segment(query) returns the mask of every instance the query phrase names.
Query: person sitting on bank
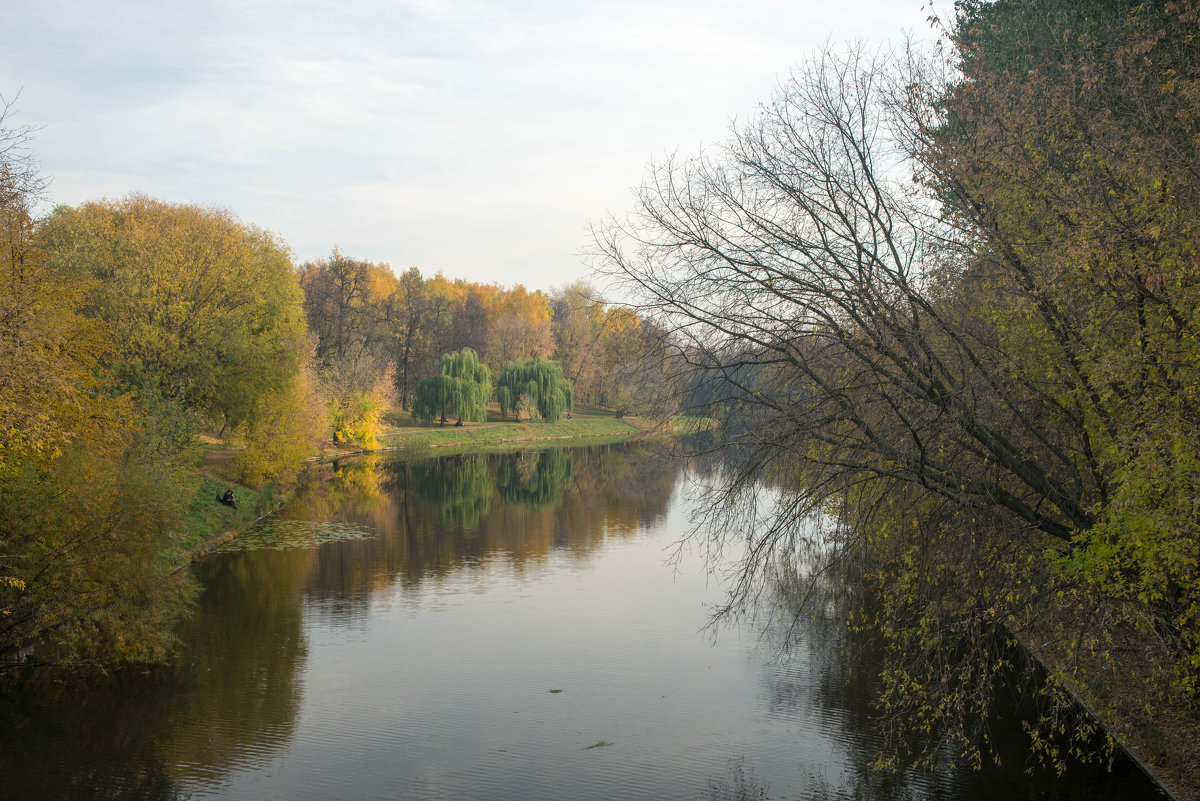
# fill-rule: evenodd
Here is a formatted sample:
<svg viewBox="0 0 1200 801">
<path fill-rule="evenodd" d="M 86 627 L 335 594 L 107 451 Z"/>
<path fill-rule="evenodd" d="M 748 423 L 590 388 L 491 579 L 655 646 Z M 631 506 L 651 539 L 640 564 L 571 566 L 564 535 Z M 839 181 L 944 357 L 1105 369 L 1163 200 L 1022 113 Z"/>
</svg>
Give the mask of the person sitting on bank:
<svg viewBox="0 0 1200 801">
<path fill-rule="evenodd" d="M 222 497 L 221 495 L 220 502 L 233 508 L 236 509 L 236 500 L 232 489 L 227 489 Z"/>
</svg>

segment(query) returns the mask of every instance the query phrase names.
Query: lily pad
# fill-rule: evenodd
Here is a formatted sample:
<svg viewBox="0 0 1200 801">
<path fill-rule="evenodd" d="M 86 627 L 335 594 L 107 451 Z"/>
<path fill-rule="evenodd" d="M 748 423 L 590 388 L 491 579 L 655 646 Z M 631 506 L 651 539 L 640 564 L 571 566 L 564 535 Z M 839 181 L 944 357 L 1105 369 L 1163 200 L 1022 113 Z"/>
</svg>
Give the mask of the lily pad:
<svg viewBox="0 0 1200 801">
<path fill-rule="evenodd" d="M 372 529 L 351 523 L 287 520 L 272 520 L 264 523 L 238 536 L 218 549 L 219 552 L 232 552 L 250 550 L 279 550 L 316 548 L 327 543 L 358 540 L 375 536 Z"/>
</svg>

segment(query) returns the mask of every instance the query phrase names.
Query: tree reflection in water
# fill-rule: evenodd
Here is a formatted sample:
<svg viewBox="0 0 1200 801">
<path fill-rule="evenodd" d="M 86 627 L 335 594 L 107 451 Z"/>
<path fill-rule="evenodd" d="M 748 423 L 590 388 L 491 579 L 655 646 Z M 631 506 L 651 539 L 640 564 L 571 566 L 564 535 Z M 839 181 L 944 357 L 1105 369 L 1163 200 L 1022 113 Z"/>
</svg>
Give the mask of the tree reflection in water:
<svg viewBox="0 0 1200 801">
<path fill-rule="evenodd" d="M 44 682 L 0 698 L 0 798 L 173 799 L 194 792 L 237 797 L 353 797 L 392 797 L 379 788 L 396 781 L 413 797 L 551 797 L 564 786 L 593 798 L 688 797 L 725 801 L 771 797 L 808 799 L 1133 798 L 1097 788 L 1096 779 L 1029 785 L 1020 755 L 975 778 L 968 772 L 878 774 L 872 769 L 877 735 L 870 714 L 872 644 L 841 625 L 862 577 L 826 572 L 802 619 L 788 593 L 776 594 L 748 626 L 764 633 L 756 648 L 715 649 L 694 634 L 706 602 L 716 601 L 705 575 L 681 571 L 670 585 L 660 584 L 662 550 L 690 507 L 674 490 L 685 468 L 651 448 L 626 446 L 422 460 L 369 458 L 328 465 L 280 517 L 370 528 L 373 538 L 302 548 L 219 554 L 200 567 L 206 591 L 179 633 L 184 646 L 173 666 L 142 673 L 116 674 L 94 684 Z M 601 737 L 617 743 L 614 749 L 577 750 Z"/>
<path fill-rule="evenodd" d="M 573 461 L 570 453 L 562 450 L 547 451 L 512 454 L 498 462 L 496 477 L 498 491 L 506 503 L 535 510 L 559 508 L 563 502 L 563 491 L 573 483 Z"/>
<path fill-rule="evenodd" d="M 412 484 L 419 499 L 440 507 L 440 522 L 448 530 L 468 537 L 477 531 L 481 520 L 490 513 L 492 496 L 495 492 L 495 480 L 484 456 L 476 454 L 449 457 L 413 467 Z"/>
<path fill-rule="evenodd" d="M 991 758 L 977 768 L 958 759 L 950 745 L 943 743 L 934 769 L 916 769 L 910 756 L 900 758 L 901 769 L 880 769 L 880 762 L 897 745 L 884 738 L 873 702 L 879 686 L 878 669 L 884 656 L 876 639 L 846 622 L 849 612 L 871 602 L 850 562 L 808 577 L 805 596 L 799 599 L 795 582 L 780 581 L 762 594 L 759 604 L 738 621 L 726 620 L 722 624 L 747 626 L 759 632 L 759 648 L 770 668 L 764 673 L 766 714 L 776 720 L 794 719 L 798 710 L 813 710 L 824 720 L 837 720 L 829 729 L 844 733 L 835 743 L 841 770 L 831 777 L 818 773 L 808 776 L 803 798 L 818 801 L 852 798 L 938 801 L 964 798 L 997 799 L 1020 797 L 1061 801 L 1096 801 L 1101 798 L 1131 801 L 1153 796 L 1154 789 L 1135 762 L 1118 752 L 1107 772 L 1092 765 L 1069 764 L 1062 772 L 1033 761 L 1021 721 L 1033 719 L 1035 695 L 1027 682 L 1039 680 L 1028 672 L 1014 668 L 1009 683 L 996 689 L 1004 694 L 996 700 L 992 718 L 973 722 L 989 741 Z M 722 792 L 704 798 L 759 798 L 765 790 L 750 777 L 744 777 L 735 760 L 726 779 L 711 784 Z M 928 750 L 929 742 L 909 742 L 906 755 Z"/>
<path fill-rule="evenodd" d="M 365 614 L 370 596 L 398 583 L 408 590 L 433 585 L 462 569 L 481 570 L 495 559 L 522 573 L 538 566 L 555 549 L 584 560 L 609 537 L 629 536 L 665 515 L 682 463 L 667 462 L 653 446 L 606 446 L 582 449 L 556 449 L 518 453 L 457 455 L 431 459 L 371 457 L 341 463 L 319 480 L 311 482 L 283 514 L 301 519 L 340 521 L 368 527 L 376 536 L 327 550 L 309 581 L 307 592 L 319 599 L 338 599 L 338 603 L 322 607 L 322 613 L 344 617 Z"/>
<path fill-rule="evenodd" d="M 707 789 L 700 798 L 704 801 L 764 801 L 768 798 L 766 785 L 759 782 L 752 771 L 745 768 L 745 756 L 739 756 L 730 760 L 726 775 L 718 779 L 709 780 Z"/>
<path fill-rule="evenodd" d="M 296 680 L 306 656 L 300 589 L 315 560 L 314 551 L 257 551 L 223 555 L 216 570 L 207 565 L 200 572 L 205 589 L 193 614 L 181 623 L 178 634 L 183 646 L 170 666 L 130 669 L 85 681 L 63 682 L 59 676 L 37 676 L 0 698 L 0 797 L 18 799 L 173 799 L 179 797 L 178 785 L 192 781 L 218 787 L 226 775 L 247 762 L 247 753 L 262 761 L 285 748 L 294 732 L 301 694 Z M 229 615 L 230 610 L 248 610 L 254 613 Z"/>
<path fill-rule="evenodd" d="M 556 548 L 582 557 L 612 536 L 625 536 L 665 513 L 680 466 L 667 468 L 646 448 L 601 448 L 398 460 L 370 457 L 324 464 L 279 516 L 283 520 L 353 523 L 373 530 L 375 537 L 311 549 L 245 551 L 220 555 L 199 567 L 204 590 L 193 613 L 179 624 L 181 648 L 172 665 L 117 673 L 86 682 L 62 683 L 51 676 L 36 676 L 0 696 L 0 796 L 16 798 L 100 798 L 173 799 L 181 796 L 180 786 L 220 787 L 230 771 L 263 762 L 286 748 L 294 733 L 303 691 L 298 680 L 307 652 L 303 616 L 362 617 L 373 594 L 398 584 L 410 592 L 437 583 L 455 571 L 476 569 L 488 559 L 499 559 L 524 571 Z M 584 465 L 586 476 L 576 481 L 576 464 Z"/>
</svg>

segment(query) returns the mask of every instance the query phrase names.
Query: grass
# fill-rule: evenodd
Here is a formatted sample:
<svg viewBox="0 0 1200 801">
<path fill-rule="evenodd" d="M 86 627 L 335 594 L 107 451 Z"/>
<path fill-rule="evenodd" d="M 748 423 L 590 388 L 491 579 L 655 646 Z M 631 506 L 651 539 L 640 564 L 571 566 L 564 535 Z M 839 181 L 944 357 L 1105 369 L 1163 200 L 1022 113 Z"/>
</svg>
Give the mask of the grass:
<svg viewBox="0 0 1200 801">
<path fill-rule="evenodd" d="M 198 458 L 195 470 L 196 487 L 188 503 L 182 539 L 174 547 L 177 551 L 195 558 L 203 555 L 235 534 L 248 528 L 263 516 L 275 510 L 288 496 L 290 492 L 270 483 L 257 489 L 243 485 L 229 478 L 229 466 L 241 449 L 211 435 L 200 435 L 197 439 Z M 230 489 L 234 491 L 237 501 L 236 510 L 221 503 L 217 499 Z"/>
<path fill-rule="evenodd" d="M 519 422 L 501 417 L 496 410 L 489 410 L 487 423 L 467 423 L 460 427 L 449 424 L 443 427 L 437 424 L 426 425 L 412 421 L 406 413 L 396 410 L 384 417 L 386 428 L 376 439 L 387 448 L 470 448 L 493 445 L 548 443 L 582 440 L 597 442 L 602 440 L 615 441 L 629 438 L 639 433 L 639 427 L 628 422 L 616 419 L 611 411 L 578 406 L 570 420 L 562 419 L 555 423 L 541 423 Z"/>
<path fill-rule="evenodd" d="M 198 485 L 189 502 L 183 539 L 178 547 L 185 551 L 192 551 L 204 545 L 225 532 L 245 529 L 257 519 L 277 506 L 277 492 L 270 484 L 257 491 L 202 473 L 197 473 Z M 237 498 L 237 509 L 232 508 L 221 503 L 216 499 L 228 489 L 233 489 Z"/>
</svg>

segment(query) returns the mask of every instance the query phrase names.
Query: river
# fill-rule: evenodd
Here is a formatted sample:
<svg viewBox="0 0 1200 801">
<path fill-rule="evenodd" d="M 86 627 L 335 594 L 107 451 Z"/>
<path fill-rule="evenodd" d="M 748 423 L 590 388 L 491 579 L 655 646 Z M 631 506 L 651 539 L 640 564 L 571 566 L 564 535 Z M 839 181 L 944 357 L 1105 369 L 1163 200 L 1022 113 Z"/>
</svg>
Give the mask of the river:
<svg viewBox="0 0 1200 801">
<path fill-rule="evenodd" d="M 180 654 L 170 667 L 122 672 L 99 681 L 36 684 L 0 695 L 0 799 L 504 799 L 707 799 L 1138 799 L 1155 797 L 1153 785 L 1128 762 L 1067 772 L 1026 771 L 1018 720 L 1001 721 L 996 739 L 1009 744 L 1002 767 L 879 775 L 870 768 L 879 744 L 859 683 L 846 680 L 836 619 L 818 613 L 795 644 L 786 645 L 763 618 L 713 632 L 704 625 L 725 587 L 696 550 L 671 548 L 689 529 L 686 469 L 644 445 L 429 458 L 368 458 L 328 466 L 279 516 L 198 565 L 203 590 L 195 610 L 179 627 Z"/>
</svg>

